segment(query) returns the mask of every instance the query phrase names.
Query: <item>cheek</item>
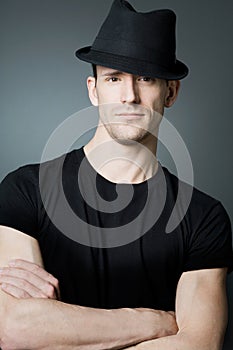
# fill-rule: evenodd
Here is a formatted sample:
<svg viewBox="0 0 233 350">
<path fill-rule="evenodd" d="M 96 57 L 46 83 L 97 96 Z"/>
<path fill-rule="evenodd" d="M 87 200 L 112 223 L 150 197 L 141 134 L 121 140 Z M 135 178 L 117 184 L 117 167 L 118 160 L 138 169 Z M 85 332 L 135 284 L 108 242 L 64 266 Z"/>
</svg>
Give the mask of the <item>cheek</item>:
<svg viewBox="0 0 233 350">
<path fill-rule="evenodd" d="M 110 122 L 112 119 L 113 114 L 114 116 L 114 111 L 115 109 L 118 105 L 110 102 L 106 100 L 105 101 L 101 100 L 100 102 L 99 100 L 99 115 L 101 120 L 106 123 L 106 122 Z"/>
<path fill-rule="evenodd" d="M 98 88 L 97 89 L 98 98 L 99 104 L 103 104 L 118 103 L 119 101 L 119 88 L 118 90 L 116 86 L 113 87 L 112 85 L 111 87 L 106 85 L 107 86 L 102 86 Z"/>
<path fill-rule="evenodd" d="M 163 112 L 163 109 L 165 101 L 165 96 L 164 92 L 160 91 L 156 91 L 153 95 L 149 95 L 148 98 L 148 102 L 151 107 L 155 110 L 161 113 Z"/>
</svg>

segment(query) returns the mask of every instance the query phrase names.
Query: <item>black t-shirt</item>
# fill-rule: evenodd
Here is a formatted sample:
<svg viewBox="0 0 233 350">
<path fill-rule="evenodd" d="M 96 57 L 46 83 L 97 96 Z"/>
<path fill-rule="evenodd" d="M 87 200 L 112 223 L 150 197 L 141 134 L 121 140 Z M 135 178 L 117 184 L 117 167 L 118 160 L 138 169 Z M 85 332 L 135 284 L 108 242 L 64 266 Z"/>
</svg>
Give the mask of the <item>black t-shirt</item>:
<svg viewBox="0 0 233 350">
<path fill-rule="evenodd" d="M 53 274 L 60 282 L 62 301 L 69 303 L 98 308 L 145 307 L 167 310 L 175 310 L 175 294 L 178 281 L 183 271 L 222 267 L 228 267 L 230 272 L 233 268 L 232 240 L 230 220 L 221 202 L 194 188 L 189 202 L 190 186 L 180 181 L 164 167 L 160 165 L 156 174 L 148 180 L 138 184 L 116 184 L 109 181 L 96 172 L 85 156 L 84 149 L 80 148 L 58 158 L 44 163 L 24 166 L 6 176 L 0 186 L 0 224 L 15 228 L 37 239 L 39 243 L 46 270 Z M 170 228 L 171 233 L 167 233 L 167 224 L 173 213 L 176 208 Z M 178 188 L 182 189 L 178 205 L 176 205 Z"/>
</svg>

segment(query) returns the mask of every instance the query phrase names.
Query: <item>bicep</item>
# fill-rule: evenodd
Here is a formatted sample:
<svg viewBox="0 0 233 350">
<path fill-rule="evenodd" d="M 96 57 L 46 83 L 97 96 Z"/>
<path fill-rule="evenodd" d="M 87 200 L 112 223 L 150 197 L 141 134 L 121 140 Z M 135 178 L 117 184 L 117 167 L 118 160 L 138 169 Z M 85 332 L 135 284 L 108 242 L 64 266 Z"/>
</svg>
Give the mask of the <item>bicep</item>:
<svg viewBox="0 0 233 350">
<path fill-rule="evenodd" d="M 43 267 L 43 264 L 39 246 L 37 241 L 33 238 L 19 231 L 12 228 L 0 225 L 0 268 L 8 265 L 10 260 L 18 258 L 30 261 L 35 263 Z M 13 300 L 13 298 L 4 292 L 0 289 L 0 311 L 2 315 L 7 308 L 8 306 Z"/>
<path fill-rule="evenodd" d="M 180 335 L 188 337 L 198 343 L 203 347 L 203 344 L 206 345 L 206 349 L 209 349 L 209 343 L 213 344 L 213 349 L 220 349 L 223 339 L 227 322 L 227 308 L 226 285 L 226 280 L 227 268 L 216 268 L 214 269 L 210 269 L 190 271 L 183 273 L 178 284 L 176 300 L 176 317 Z"/>
<path fill-rule="evenodd" d="M 19 231 L 12 228 L 0 225 L 0 268 L 7 265 L 11 259 L 19 258 L 33 262 L 43 267 L 43 263 L 38 242 L 33 238 Z M 9 295 L 4 292 L 0 289 L 0 312 L 1 316 L 0 321 L 0 337 L 1 339 L 2 330 L 4 327 L 5 320 L 5 316 L 8 312 L 8 308 L 13 306 L 16 299 Z"/>
<path fill-rule="evenodd" d="M 42 257 L 41 256 L 39 245 L 36 239 L 15 229 L 8 227 L 0 225 L 0 267 L 8 264 L 9 260 L 19 258 L 33 262 L 43 267 Z"/>
</svg>

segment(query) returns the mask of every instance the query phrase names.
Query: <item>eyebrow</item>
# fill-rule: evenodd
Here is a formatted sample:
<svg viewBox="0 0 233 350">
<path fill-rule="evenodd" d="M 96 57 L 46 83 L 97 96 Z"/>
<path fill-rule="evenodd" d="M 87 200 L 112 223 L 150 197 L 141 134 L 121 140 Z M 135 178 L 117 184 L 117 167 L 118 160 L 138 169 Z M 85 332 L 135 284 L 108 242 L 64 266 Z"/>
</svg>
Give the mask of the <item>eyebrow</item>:
<svg viewBox="0 0 233 350">
<path fill-rule="evenodd" d="M 107 72 L 103 74 L 100 75 L 102 76 L 114 76 L 121 75 L 124 73 L 121 71 L 116 70 L 116 71 Z"/>
</svg>

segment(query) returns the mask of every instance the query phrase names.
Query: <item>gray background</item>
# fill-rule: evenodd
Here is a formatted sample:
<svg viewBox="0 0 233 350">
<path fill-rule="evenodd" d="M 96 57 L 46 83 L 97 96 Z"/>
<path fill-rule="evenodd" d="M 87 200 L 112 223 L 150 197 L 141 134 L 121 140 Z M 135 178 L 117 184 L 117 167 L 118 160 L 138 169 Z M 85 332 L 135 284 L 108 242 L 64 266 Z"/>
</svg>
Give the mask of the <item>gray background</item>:
<svg viewBox="0 0 233 350">
<path fill-rule="evenodd" d="M 96 33 L 111 5 L 111 1 L 105 0 L 6 0 L 0 2 L 0 38 L 1 42 L 0 69 L 0 126 L 0 180 L 10 171 L 23 164 L 39 161 L 45 144 L 53 130 L 70 115 L 90 105 L 85 87 L 85 78 L 91 71 L 90 66 L 77 60 L 74 56 L 75 49 L 92 43 Z M 179 99 L 174 107 L 167 111 L 166 115 L 180 133 L 188 148 L 194 165 L 195 186 L 222 201 L 232 220 L 233 216 L 232 186 L 230 181 L 233 177 L 232 157 L 233 141 L 232 135 L 233 119 L 231 114 L 233 101 L 232 94 L 232 72 L 233 52 L 232 45 L 233 23 L 232 19 L 233 7 L 233 0 L 214 1 L 204 0 L 200 1 L 174 0 L 130 0 L 137 10 L 148 11 L 157 8 L 172 8 L 178 14 L 177 27 L 177 57 L 190 66 L 190 75 L 182 83 Z M 233 342 L 233 273 L 228 280 L 229 308 L 229 321 L 224 350 L 232 350 Z M 164 147 L 160 144 L 158 157 L 162 163 L 175 172 L 173 161 Z"/>
</svg>

